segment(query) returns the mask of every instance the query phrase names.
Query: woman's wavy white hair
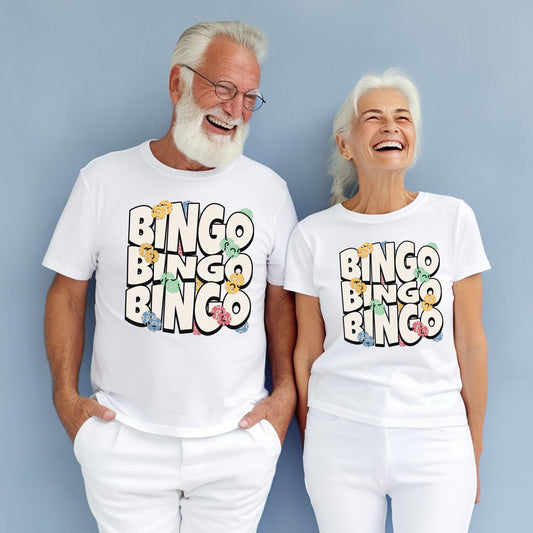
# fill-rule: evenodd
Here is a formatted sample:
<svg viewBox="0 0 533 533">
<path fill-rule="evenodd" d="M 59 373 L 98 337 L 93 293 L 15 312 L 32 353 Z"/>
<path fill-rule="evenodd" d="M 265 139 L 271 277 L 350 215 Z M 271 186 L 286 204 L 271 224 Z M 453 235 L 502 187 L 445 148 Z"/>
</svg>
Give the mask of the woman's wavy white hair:
<svg viewBox="0 0 533 533">
<path fill-rule="evenodd" d="M 172 54 L 170 64 L 170 68 L 178 64 L 184 64 L 195 69 L 199 67 L 203 59 L 204 54 L 207 48 L 214 38 L 218 36 L 226 36 L 250 51 L 254 54 L 260 65 L 266 55 L 266 38 L 263 32 L 257 28 L 249 24 L 239 21 L 215 21 L 209 22 L 199 23 L 185 30 L 179 39 Z"/>
<path fill-rule="evenodd" d="M 421 123 L 420 97 L 417 89 L 413 82 L 399 68 L 389 68 L 380 76 L 368 74 L 362 77 L 358 82 L 337 113 L 334 120 L 332 136 L 330 140 L 333 146 L 333 150 L 329 160 L 328 173 L 332 178 L 330 206 L 343 201 L 355 194 L 358 185 L 357 172 L 353 162 L 345 159 L 341 156 L 335 139 L 337 135 L 343 138 L 349 134 L 353 116 L 357 117 L 357 110 L 358 100 L 367 92 L 378 89 L 392 89 L 400 92 L 406 97 L 416 132 L 416 137 L 414 161 L 416 161 L 420 151 Z"/>
</svg>

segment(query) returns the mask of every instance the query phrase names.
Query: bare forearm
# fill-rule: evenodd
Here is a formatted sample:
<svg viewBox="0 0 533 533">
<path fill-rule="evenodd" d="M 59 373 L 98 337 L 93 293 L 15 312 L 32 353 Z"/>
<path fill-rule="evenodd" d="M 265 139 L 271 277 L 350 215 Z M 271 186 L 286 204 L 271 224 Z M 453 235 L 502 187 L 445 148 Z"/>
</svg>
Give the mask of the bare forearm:
<svg viewBox="0 0 533 533">
<path fill-rule="evenodd" d="M 59 417 L 65 428 L 70 439 L 73 440 L 82 424 L 91 416 L 97 416 L 105 420 L 111 420 L 116 415 L 113 411 L 99 404 L 93 399 L 81 397 L 78 392 L 78 382 L 84 344 L 84 324 L 86 300 L 88 281 L 80 281 L 57 275 L 48 293 L 46 304 L 44 332 L 45 332 L 45 342 L 53 383 L 53 399 Z"/>
<path fill-rule="evenodd" d="M 453 284 L 454 296 L 454 338 L 463 386 L 462 395 L 466 409 L 468 421 L 477 458 L 479 457 L 482 451 L 482 441 L 483 427 L 487 395 L 487 342 L 482 323 L 482 282 L 480 274 L 476 274 Z"/>
<path fill-rule="evenodd" d="M 282 394 L 292 405 L 293 410 L 296 399 L 292 359 L 296 340 L 296 324 L 293 294 L 280 288 L 269 286 L 267 293 L 265 316 L 268 349 L 273 383 L 273 394 Z"/>
<path fill-rule="evenodd" d="M 72 290 L 70 281 L 58 276 L 52 284 L 47 297 L 44 328 L 46 349 L 52 377 L 54 398 L 58 395 L 77 393 L 79 371 L 82 359 L 84 340 L 84 324 L 87 282 L 75 282 L 76 289 Z"/>
<path fill-rule="evenodd" d="M 488 382 L 487 373 L 487 347 L 486 342 L 483 338 L 476 347 L 469 350 L 468 354 L 459 354 L 462 381 L 463 382 L 462 395 L 466 409 L 468 421 L 476 454 L 480 456 L 483 446 L 483 429 L 487 397 Z"/>
<path fill-rule="evenodd" d="M 487 394 L 487 343 L 482 323 L 482 285 L 481 274 L 475 274 L 453 284 L 454 298 L 454 339 L 463 386 L 462 395 L 465 405 L 476 460 L 477 482 L 476 503 L 480 497 L 480 459 L 483 449 L 483 427 Z"/>
<path fill-rule="evenodd" d="M 307 420 L 308 406 L 308 389 L 312 366 L 315 361 L 324 352 L 325 328 L 320 306 L 319 298 L 301 294 L 296 294 L 296 301 L 298 335 L 294 355 L 295 378 L 298 396 L 297 409 L 297 417 L 303 444 Z"/>
<path fill-rule="evenodd" d="M 294 363 L 297 394 L 298 399 L 297 402 L 296 415 L 303 443 L 304 438 L 308 408 L 308 389 L 311 365 L 309 360 L 299 357 L 298 346 L 295 352 Z"/>
</svg>

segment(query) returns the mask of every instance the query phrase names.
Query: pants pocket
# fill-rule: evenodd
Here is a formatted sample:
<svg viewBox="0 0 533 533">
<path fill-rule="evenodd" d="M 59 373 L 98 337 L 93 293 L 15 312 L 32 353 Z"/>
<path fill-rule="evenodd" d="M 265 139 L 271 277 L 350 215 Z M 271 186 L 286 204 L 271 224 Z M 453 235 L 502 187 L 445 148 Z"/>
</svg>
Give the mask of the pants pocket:
<svg viewBox="0 0 533 533">
<path fill-rule="evenodd" d="M 274 427 L 267 419 L 262 419 L 259 423 L 263 428 L 265 432 L 278 450 L 278 452 L 281 451 L 281 443 L 280 438 L 277 432 Z"/>
<path fill-rule="evenodd" d="M 73 450 L 76 458 L 80 463 L 80 449 L 88 431 L 94 424 L 96 417 L 92 416 L 85 421 L 83 423 L 76 434 L 73 443 Z"/>
</svg>

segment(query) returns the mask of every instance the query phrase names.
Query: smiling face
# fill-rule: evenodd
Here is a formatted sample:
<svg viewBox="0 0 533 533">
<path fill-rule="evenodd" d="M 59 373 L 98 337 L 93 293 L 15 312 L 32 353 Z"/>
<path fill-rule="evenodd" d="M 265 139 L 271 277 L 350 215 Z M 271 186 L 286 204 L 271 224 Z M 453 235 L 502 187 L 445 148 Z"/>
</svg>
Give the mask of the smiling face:
<svg viewBox="0 0 533 533">
<path fill-rule="evenodd" d="M 342 138 L 338 136 L 337 141 L 341 155 L 346 159 L 352 160 L 357 169 L 358 175 L 365 174 L 371 174 L 378 170 L 405 171 L 412 165 L 415 153 L 416 132 L 406 98 L 400 91 L 389 89 L 374 89 L 361 96 L 357 104 L 357 116 L 353 117 L 349 134 Z"/>
<path fill-rule="evenodd" d="M 196 70 L 213 82 L 227 81 L 235 85 L 238 91 L 245 92 L 259 88 L 260 78 L 260 69 L 257 59 L 253 53 L 227 37 L 218 37 L 213 40 L 206 50 L 203 62 Z M 243 107 L 243 94 L 239 93 L 231 100 L 224 101 L 217 97 L 213 85 L 199 76 L 195 76 L 192 88 L 193 95 L 199 107 L 206 111 L 217 109 L 219 113 L 206 113 L 204 127 L 206 131 L 217 135 L 233 135 L 232 121 L 241 121 L 247 124 L 253 113 Z"/>
<path fill-rule="evenodd" d="M 248 131 L 248 124 L 253 113 L 243 107 L 243 94 L 239 92 L 232 100 L 222 100 L 216 95 L 214 86 L 202 77 L 193 73 L 191 89 L 185 88 L 179 84 L 179 68 L 175 67 L 171 74 L 170 87 L 172 100 L 175 105 L 175 113 L 176 119 L 172 134 L 177 148 L 190 159 L 208 167 L 218 167 L 229 163 L 241 154 Z M 207 48 L 202 63 L 196 69 L 199 73 L 215 83 L 225 81 L 233 83 L 239 91 L 245 92 L 258 88 L 260 79 L 260 67 L 253 53 L 226 37 L 216 37 Z"/>
</svg>

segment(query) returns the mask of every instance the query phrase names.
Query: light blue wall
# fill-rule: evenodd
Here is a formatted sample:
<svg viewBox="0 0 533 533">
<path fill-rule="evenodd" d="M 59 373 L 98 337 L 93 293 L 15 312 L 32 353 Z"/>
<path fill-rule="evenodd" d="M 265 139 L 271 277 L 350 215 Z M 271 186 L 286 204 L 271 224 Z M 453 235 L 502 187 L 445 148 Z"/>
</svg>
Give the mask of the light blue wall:
<svg viewBox="0 0 533 533">
<path fill-rule="evenodd" d="M 530 409 L 533 392 L 533 351 L 528 340 L 531 324 L 532 217 L 533 75 L 533 3 L 521 0 L 448 0 L 444 3 L 427 0 L 340 0 L 196 1 L 69 0 L 3 0 L 0 4 L 0 171 L 4 209 L 1 255 L 2 299 L 0 382 L 3 427 L 0 440 L 0 531 L 12 533 L 86 533 L 97 531 L 85 503 L 80 474 L 68 440 L 57 419 L 50 400 L 50 380 L 42 342 L 42 315 L 46 290 L 53 276 L 39 265 L 58 216 L 80 167 L 99 154 L 130 146 L 165 133 L 170 115 L 167 87 L 167 59 L 181 30 L 200 20 L 239 18 L 263 27 L 270 39 L 270 53 L 264 65 L 262 88 L 269 103 L 253 118 L 247 154 L 273 167 L 288 181 L 300 217 L 326 206 L 328 184 L 324 177 L 329 133 L 334 113 L 361 74 L 393 65 L 403 65 L 418 83 L 423 99 L 424 127 L 422 156 L 408 177 L 408 187 L 461 196 L 475 208 L 493 270 L 485 275 L 485 322 L 490 344 L 490 392 L 482 466 L 483 494 L 473 518 L 471 533 L 530 531 L 533 466 L 530 455 L 533 438 Z M 292 425 L 259 532 L 263 533 L 316 533 L 313 515 L 304 491 L 297 434 Z M 88 391 L 88 361 L 82 370 L 82 390 Z"/>
</svg>

